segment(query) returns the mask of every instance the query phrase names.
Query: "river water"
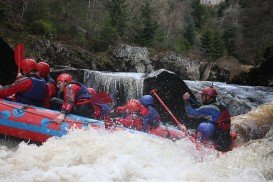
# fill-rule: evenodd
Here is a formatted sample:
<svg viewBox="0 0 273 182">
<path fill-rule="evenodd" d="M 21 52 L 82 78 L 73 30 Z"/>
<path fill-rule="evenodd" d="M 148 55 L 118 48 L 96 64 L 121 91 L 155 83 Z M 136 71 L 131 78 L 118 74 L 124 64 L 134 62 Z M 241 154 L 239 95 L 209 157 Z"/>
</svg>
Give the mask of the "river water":
<svg viewBox="0 0 273 182">
<path fill-rule="evenodd" d="M 0 149 L 0 181 L 236 181 L 265 181 L 273 178 L 273 153 L 273 143 L 272 138 L 249 142 L 248 144 L 244 146 L 229 152 L 225 155 L 218 157 L 215 151 L 210 151 L 200 152 L 196 150 L 194 144 L 187 140 L 173 142 L 169 140 L 150 136 L 130 133 L 125 131 L 112 133 L 105 131 L 99 131 L 93 130 L 87 131 L 77 130 L 61 138 L 53 138 L 49 140 L 41 146 L 28 145 L 22 141 L 17 148 L 9 149 L 3 146 Z"/>
<path fill-rule="evenodd" d="M 271 128 L 271 134 L 267 134 L 263 139 L 254 140 L 250 138 L 250 141 L 224 155 L 219 155 L 216 151 L 208 150 L 197 151 L 194 144 L 186 139 L 174 142 L 169 140 L 142 134 L 135 134 L 125 131 L 113 132 L 101 130 L 101 131 L 91 129 L 86 131 L 80 130 L 71 131 L 69 134 L 61 138 L 51 138 L 41 146 L 13 140 L 0 140 L 0 181 L 43 181 L 47 182 L 62 181 L 166 181 L 232 181 L 236 182 L 241 181 L 255 182 L 266 181 L 273 181 L 273 131 L 272 127 L 273 119 L 273 104 L 267 104 L 256 109 L 251 105 L 251 112 L 243 115 L 233 117 L 231 121 L 239 126 L 251 124 L 255 129 L 253 130 L 259 130 L 259 123 L 266 123 L 267 131 Z M 264 97 L 266 101 L 270 101 L 269 97 Z"/>
</svg>

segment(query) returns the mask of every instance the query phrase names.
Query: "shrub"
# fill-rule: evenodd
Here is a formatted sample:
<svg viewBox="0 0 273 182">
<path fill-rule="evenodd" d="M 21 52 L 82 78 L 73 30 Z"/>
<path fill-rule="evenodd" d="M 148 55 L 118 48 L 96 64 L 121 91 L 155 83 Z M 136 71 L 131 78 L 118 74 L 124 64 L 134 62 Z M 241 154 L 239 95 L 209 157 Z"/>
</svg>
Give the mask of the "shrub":
<svg viewBox="0 0 273 182">
<path fill-rule="evenodd" d="M 51 36 L 55 35 L 56 31 L 56 29 L 54 25 L 50 21 L 41 19 L 39 20 L 37 20 L 33 22 L 30 26 L 30 30 L 36 33 L 37 34 L 43 34 L 48 37 Z"/>
</svg>

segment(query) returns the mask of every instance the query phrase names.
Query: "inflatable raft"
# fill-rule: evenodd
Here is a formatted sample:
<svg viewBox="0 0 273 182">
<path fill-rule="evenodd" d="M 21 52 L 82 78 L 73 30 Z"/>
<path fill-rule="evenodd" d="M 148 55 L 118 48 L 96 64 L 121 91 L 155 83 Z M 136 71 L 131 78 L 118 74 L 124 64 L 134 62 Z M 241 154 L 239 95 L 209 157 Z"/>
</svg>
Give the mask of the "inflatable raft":
<svg viewBox="0 0 273 182">
<path fill-rule="evenodd" d="M 68 133 L 70 129 L 87 129 L 91 128 L 100 129 L 105 129 L 104 122 L 99 120 L 83 117 L 75 115 L 69 114 L 61 124 L 57 124 L 51 120 L 55 119 L 59 114 L 59 112 L 43 108 L 37 107 L 0 99 L 0 134 L 33 141 L 36 142 L 45 142 L 48 138 L 53 137 L 60 137 Z M 171 139 L 179 139 L 185 137 L 184 133 L 179 130 L 172 128 L 168 128 L 165 126 L 161 125 L 155 129 L 151 129 L 149 133 L 158 136 Z M 139 132 L 134 130 L 128 129 L 120 126 L 116 126 L 111 128 L 111 130 L 127 130 L 131 132 Z"/>
</svg>

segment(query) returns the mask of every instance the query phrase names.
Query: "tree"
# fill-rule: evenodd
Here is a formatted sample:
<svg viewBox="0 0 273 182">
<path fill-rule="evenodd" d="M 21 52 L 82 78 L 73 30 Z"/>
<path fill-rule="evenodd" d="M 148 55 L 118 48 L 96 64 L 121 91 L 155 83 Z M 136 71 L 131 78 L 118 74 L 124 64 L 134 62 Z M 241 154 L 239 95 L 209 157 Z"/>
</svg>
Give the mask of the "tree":
<svg viewBox="0 0 273 182">
<path fill-rule="evenodd" d="M 204 55 L 210 59 L 215 60 L 223 55 L 224 47 L 224 43 L 221 35 L 219 31 L 220 30 L 210 28 L 208 29 L 206 29 L 201 35 L 201 49 Z"/>
<path fill-rule="evenodd" d="M 141 44 L 141 45 L 150 46 L 151 46 L 154 40 L 156 31 L 158 27 L 158 23 L 153 19 L 152 14 L 153 16 L 153 11 L 149 2 L 147 0 L 144 5 L 141 6 L 141 14 L 140 19 L 139 19 L 141 24 L 140 27 L 141 27 L 139 33 L 136 37 L 137 42 Z"/>
<path fill-rule="evenodd" d="M 120 36 L 123 36 L 126 30 L 127 24 L 127 12 L 126 7 L 125 0 L 110 0 L 105 3 L 106 10 L 108 11 L 111 19 L 111 23 L 117 30 Z"/>
<path fill-rule="evenodd" d="M 195 39 L 195 28 L 193 20 L 191 16 L 188 16 L 186 20 L 187 24 L 186 30 L 184 36 L 185 37 L 187 41 L 190 46 L 194 45 Z"/>
</svg>

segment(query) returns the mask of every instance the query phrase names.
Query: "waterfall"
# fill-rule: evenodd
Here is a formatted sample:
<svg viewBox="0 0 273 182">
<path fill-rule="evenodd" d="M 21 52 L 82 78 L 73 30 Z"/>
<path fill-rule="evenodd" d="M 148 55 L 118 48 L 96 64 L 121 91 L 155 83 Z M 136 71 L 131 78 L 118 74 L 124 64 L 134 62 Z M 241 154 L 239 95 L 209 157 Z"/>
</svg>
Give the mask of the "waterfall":
<svg viewBox="0 0 273 182">
<path fill-rule="evenodd" d="M 125 103 L 125 101 L 130 99 L 133 98 L 138 98 L 142 96 L 143 94 L 143 88 L 144 78 L 145 74 L 141 73 L 135 73 L 115 72 L 117 73 L 111 72 L 104 72 L 88 70 L 85 70 L 84 75 L 84 82 L 88 87 L 92 87 L 93 88 L 97 91 L 104 91 L 110 93 L 110 94 L 114 100 L 114 104 L 121 104 Z"/>
</svg>

